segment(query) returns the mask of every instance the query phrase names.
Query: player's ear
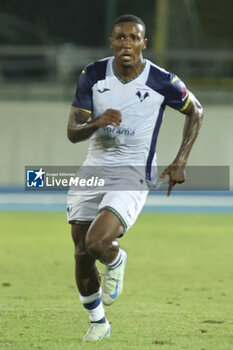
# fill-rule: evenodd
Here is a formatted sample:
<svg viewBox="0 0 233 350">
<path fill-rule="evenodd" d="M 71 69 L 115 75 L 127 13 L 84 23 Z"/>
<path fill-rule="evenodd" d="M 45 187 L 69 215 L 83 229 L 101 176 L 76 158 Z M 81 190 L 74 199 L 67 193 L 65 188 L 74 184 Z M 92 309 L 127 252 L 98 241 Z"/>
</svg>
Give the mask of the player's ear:
<svg viewBox="0 0 233 350">
<path fill-rule="evenodd" d="M 147 38 L 144 39 L 143 50 L 146 49 L 148 40 Z"/>
</svg>

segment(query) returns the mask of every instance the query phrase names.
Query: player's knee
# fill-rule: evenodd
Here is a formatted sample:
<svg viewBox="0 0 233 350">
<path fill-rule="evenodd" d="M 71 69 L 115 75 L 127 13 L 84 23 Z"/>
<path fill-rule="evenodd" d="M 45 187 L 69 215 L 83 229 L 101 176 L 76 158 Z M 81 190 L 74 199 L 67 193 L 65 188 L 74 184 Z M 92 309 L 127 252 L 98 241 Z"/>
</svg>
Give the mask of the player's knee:
<svg viewBox="0 0 233 350">
<path fill-rule="evenodd" d="M 87 253 L 92 256 L 96 259 L 101 259 L 104 249 L 105 246 L 105 242 L 101 239 L 96 240 L 94 237 L 87 237 L 86 240 L 86 245 L 85 243 Z"/>
</svg>

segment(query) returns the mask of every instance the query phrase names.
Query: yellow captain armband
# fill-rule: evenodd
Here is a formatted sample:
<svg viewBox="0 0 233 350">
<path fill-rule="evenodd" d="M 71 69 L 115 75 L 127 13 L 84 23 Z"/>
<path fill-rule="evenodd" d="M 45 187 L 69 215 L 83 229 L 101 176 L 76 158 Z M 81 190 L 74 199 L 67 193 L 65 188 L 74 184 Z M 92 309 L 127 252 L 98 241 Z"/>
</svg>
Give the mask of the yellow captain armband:
<svg viewBox="0 0 233 350">
<path fill-rule="evenodd" d="M 79 109 L 90 114 L 92 114 L 92 111 L 87 110 L 82 108 Z"/>
<path fill-rule="evenodd" d="M 86 73 L 85 70 L 82 70 L 81 74 L 85 74 Z"/>
<path fill-rule="evenodd" d="M 184 106 L 181 108 L 180 109 L 181 112 L 185 110 L 188 106 L 190 102 L 190 97 L 188 96 L 187 100 Z"/>
</svg>

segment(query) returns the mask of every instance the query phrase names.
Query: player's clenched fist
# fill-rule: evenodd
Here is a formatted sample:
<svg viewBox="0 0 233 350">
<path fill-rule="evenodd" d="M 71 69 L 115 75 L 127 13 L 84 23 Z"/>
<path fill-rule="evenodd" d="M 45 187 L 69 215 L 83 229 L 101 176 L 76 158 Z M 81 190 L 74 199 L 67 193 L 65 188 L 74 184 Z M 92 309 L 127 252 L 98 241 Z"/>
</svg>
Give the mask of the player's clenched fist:
<svg viewBox="0 0 233 350">
<path fill-rule="evenodd" d="M 103 114 L 95 119 L 95 124 L 100 128 L 106 127 L 107 125 L 111 125 L 115 127 L 118 127 L 120 124 L 122 120 L 121 116 L 121 112 L 117 110 L 111 109 L 107 109 Z"/>
</svg>

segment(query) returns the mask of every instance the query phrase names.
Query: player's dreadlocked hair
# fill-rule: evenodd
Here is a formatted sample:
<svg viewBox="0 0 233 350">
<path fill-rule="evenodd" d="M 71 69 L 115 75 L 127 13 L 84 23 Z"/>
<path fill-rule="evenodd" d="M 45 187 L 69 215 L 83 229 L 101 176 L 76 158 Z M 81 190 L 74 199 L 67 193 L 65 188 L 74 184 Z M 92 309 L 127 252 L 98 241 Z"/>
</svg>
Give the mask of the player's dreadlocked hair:
<svg viewBox="0 0 233 350">
<path fill-rule="evenodd" d="M 128 14 L 124 15 L 122 15 L 116 18 L 113 24 L 113 27 L 119 23 L 126 22 L 135 22 L 133 23 L 141 24 L 143 27 L 145 32 L 146 28 L 145 23 L 138 17 L 134 15 Z"/>
</svg>

